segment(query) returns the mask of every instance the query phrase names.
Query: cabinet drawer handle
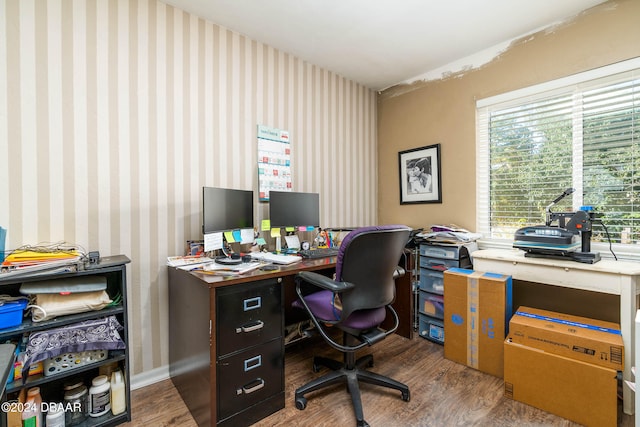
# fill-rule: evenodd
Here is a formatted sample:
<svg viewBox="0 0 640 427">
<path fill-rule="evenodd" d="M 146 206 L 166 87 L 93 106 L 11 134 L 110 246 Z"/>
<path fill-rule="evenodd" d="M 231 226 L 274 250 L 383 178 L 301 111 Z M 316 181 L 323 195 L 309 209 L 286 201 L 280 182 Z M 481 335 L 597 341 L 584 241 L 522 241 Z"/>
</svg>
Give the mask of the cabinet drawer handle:
<svg viewBox="0 0 640 427">
<path fill-rule="evenodd" d="M 243 386 L 241 390 L 238 390 L 239 394 L 249 394 L 254 392 L 264 387 L 265 383 L 264 379 L 258 378 L 250 383 L 244 386 Z"/>
<path fill-rule="evenodd" d="M 244 307 L 244 311 L 248 311 L 260 308 L 261 306 L 261 297 L 255 297 L 253 298 L 247 299 L 243 301 Z"/>
<path fill-rule="evenodd" d="M 259 320 L 255 322 L 241 327 L 240 328 L 236 328 L 236 333 L 240 333 L 241 332 L 245 333 L 255 331 L 263 328 L 264 326 L 264 322 Z"/>
<path fill-rule="evenodd" d="M 253 369 L 260 367 L 262 364 L 261 355 L 259 355 L 252 358 L 244 360 L 244 371 L 246 372 Z"/>
</svg>

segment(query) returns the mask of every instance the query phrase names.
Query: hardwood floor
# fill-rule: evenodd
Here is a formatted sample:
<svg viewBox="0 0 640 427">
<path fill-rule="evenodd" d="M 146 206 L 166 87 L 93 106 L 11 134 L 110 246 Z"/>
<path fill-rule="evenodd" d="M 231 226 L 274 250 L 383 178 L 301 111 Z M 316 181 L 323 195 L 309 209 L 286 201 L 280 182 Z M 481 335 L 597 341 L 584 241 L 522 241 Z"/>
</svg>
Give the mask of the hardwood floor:
<svg viewBox="0 0 640 427">
<path fill-rule="evenodd" d="M 443 347 L 416 336 L 413 341 L 394 335 L 368 350 L 374 354 L 375 365 L 371 370 L 408 384 L 411 392 L 411 402 L 402 401 L 398 392 L 364 384 L 361 388 L 365 419 L 373 427 L 415 426 L 577 426 L 577 424 L 521 403 L 503 397 L 503 380 L 443 358 Z M 344 386 L 338 385 L 309 395 L 307 408 L 303 411 L 296 410 L 294 403 L 294 389 L 327 371 L 312 373 L 311 358 L 314 351 L 333 358 L 340 358 L 340 354 L 320 341 L 303 343 L 287 349 L 285 367 L 286 408 L 257 423 L 256 427 L 287 426 L 350 426 L 355 424 L 350 398 Z M 132 392 L 132 421 L 124 426 L 173 426 L 190 427 L 197 426 L 170 380 L 166 380 Z M 619 403 L 618 426 L 629 427 L 634 426 L 634 417 L 623 414 Z"/>
</svg>

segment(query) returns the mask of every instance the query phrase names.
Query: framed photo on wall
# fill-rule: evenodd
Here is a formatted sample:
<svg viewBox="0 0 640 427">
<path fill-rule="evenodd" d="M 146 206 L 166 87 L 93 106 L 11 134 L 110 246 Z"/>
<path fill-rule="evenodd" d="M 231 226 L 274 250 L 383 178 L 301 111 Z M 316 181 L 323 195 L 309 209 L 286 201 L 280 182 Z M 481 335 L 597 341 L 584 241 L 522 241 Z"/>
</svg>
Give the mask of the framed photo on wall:
<svg viewBox="0 0 640 427">
<path fill-rule="evenodd" d="M 399 152 L 400 204 L 423 203 L 442 203 L 441 188 L 441 177 L 440 144 L 435 144 L 429 146 L 407 150 Z"/>
</svg>

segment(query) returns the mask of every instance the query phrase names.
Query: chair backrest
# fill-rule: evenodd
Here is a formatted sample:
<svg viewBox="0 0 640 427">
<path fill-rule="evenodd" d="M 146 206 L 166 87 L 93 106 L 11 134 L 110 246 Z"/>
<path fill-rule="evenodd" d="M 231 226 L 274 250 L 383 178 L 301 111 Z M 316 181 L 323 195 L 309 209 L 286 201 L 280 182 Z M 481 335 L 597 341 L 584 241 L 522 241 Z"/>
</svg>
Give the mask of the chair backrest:
<svg viewBox="0 0 640 427">
<path fill-rule="evenodd" d="M 356 285 L 354 288 L 341 294 L 342 312 L 342 318 L 346 319 L 353 311 L 383 307 L 393 302 L 395 298 L 395 281 L 393 276 L 408 240 L 411 228 L 401 225 L 383 225 L 360 228 L 352 231 L 343 239 L 337 259 L 336 268 L 336 280 L 350 282 Z"/>
</svg>

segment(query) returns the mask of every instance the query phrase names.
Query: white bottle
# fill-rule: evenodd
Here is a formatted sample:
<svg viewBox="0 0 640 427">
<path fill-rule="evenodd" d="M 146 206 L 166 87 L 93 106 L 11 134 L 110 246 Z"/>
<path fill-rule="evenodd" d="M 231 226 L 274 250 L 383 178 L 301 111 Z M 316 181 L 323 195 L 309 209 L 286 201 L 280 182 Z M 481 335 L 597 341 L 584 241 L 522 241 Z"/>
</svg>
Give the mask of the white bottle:
<svg viewBox="0 0 640 427">
<path fill-rule="evenodd" d="M 46 427 L 65 427 L 65 418 L 64 405 L 61 403 L 49 403 L 48 407 L 49 410 L 46 416 Z"/>
<path fill-rule="evenodd" d="M 107 375 L 99 375 L 92 380 L 92 385 L 89 391 L 89 415 L 92 417 L 98 417 L 104 414 L 111 410 L 110 397 L 110 384 Z"/>
<path fill-rule="evenodd" d="M 113 415 L 117 415 L 123 413 L 126 409 L 125 386 L 121 370 L 116 370 L 111 375 L 111 410 Z"/>
</svg>

